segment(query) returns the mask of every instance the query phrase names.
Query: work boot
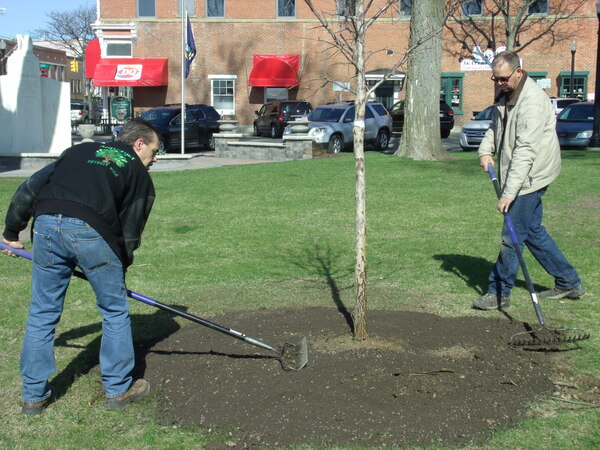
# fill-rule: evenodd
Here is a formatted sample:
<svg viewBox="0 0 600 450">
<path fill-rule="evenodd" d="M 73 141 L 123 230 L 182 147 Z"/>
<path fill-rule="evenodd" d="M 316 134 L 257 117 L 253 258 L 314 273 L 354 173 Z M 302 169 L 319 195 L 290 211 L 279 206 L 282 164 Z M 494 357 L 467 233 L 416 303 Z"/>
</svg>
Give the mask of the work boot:
<svg viewBox="0 0 600 450">
<path fill-rule="evenodd" d="M 570 289 L 560 289 L 556 288 L 540 292 L 539 296 L 542 298 L 551 299 L 555 300 L 565 298 L 576 299 L 580 297 L 585 293 L 585 289 L 581 283 L 580 284 Z"/>
<path fill-rule="evenodd" d="M 38 402 L 24 402 L 22 408 L 22 414 L 30 416 L 40 415 L 50 402 L 50 397 L 45 399 Z"/>
<path fill-rule="evenodd" d="M 473 303 L 473 307 L 477 309 L 486 310 L 503 309 L 510 306 L 510 297 L 501 297 L 491 293 L 487 293 L 476 299 Z"/>
<path fill-rule="evenodd" d="M 150 385 L 146 380 L 142 379 L 137 379 L 131 386 L 128 391 L 120 396 L 111 398 L 107 398 L 105 405 L 106 409 L 111 410 L 116 410 L 121 409 L 130 403 L 144 397 L 148 395 L 150 391 Z"/>
</svg>

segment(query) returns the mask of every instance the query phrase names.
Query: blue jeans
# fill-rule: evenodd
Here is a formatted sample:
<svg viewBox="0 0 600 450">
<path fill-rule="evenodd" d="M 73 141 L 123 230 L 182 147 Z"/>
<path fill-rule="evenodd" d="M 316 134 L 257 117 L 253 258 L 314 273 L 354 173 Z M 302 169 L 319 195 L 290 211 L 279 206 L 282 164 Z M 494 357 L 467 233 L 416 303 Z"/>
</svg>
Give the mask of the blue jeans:
<svg viewBox="0 0 600 450">
<path fill-rule="evenodd" d="M 66 291 L 76 265 L 82 269 L 95 293 L 97 306 L 103 316 L 100 355 L 101 378 L 107 397 L 117 397 L 127 392 L 132 380 L 131 373 L 135 363 L 128 300 L 122 263 L 104 240 L 95 230 L 80 219 L 59 215 L 41 215 L 36 219 L 34 227 L 33 252 L 32 297 L 21 356 L 20 366 L 23 383 L 22 391 L 24 402 L 38 402 L 50 396 L 51 392 L 48 379 L 55 371 L 54 347 L 55 329 L 61 317 Z"/>
<path fill-rule="evenodd" d="M 521 252 L 525 245 L 549 275 L 555 277 L 555 287 L 561 289 L 570 289 L 576 287 L 581 282 L 576 270 L 567 260 L 545 228 L 541 225 L 543 212 L 542 197 L 546 190 L 544 188 L 533 193 L 517 197 L 511 205 L 508 214 L 512 222 L 519 241 Z M 493 269 L 490 274 L 488 292 L 500 296 L 509 296 L 519 271 L 519 264 L 506 223 L 505 222 L 502 231 L 502 241 L 500 253 Z"/>
</svg>

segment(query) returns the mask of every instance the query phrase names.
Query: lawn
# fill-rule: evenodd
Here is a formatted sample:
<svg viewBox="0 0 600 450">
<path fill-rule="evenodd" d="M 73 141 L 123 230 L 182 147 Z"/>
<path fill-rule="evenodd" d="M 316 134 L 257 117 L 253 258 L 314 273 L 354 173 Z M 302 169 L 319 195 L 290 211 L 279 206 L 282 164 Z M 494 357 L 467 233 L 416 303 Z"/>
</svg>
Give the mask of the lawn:
<svg viewBox="0 0 600 450">
<path fill-rule="evenodd" d="M 334 158 L 189 171 L 152 173 L 158 196 L 134 263 L 128 272 L 128 288 L 164 302 L 185 307 L 191 313 L 207 317 L 232 311 L 314 306 L 353 307 L 354 195 L 354 162 L 351 154 Z M 367 153 L 367 185 L 369 308 L 385 310 L 418 310 L 446 316 L 495 316 L 499 313 L 471 310 L 472 300 L 486 289 L 487 277 L 498 250 L 502 216 L 495 210 L 495 194 L 487 175 L 480 170 L 475 153 L 455 153 L 451 162 L 417 162 L 377 153 Z M 20 413 L 20 383 L 18 361 L 29 297 L 30 262 L 4 257 L 0 259 L 1 304 L 0 327 L 0 361 L 1 416 L 0 446 L 8 448 L 194 448 L 209 442 L 228 440 L 228 435 L 199 427 L 184 428 L 159 426 L 155 411 L 156 395 L 119 413 L 104 411 L 97 369 L 69 381 L 69 390 L 40 417 L 24 419 Z M 543 302 L 547 324 L 581 327 L 592 333 L 592 338 L 562 356 L 562 364 L 572 370 L 572 384 L 596 387 L 596 399 L 600 399 L 599 353 L 600 311 L 597 305 L 599 275 L 597 250 L 600 246 L 600 196 L 598 192 L 599 152 L 563 151 L 563 172 L 544 197 L 545 225 L 579 272 L 588 291 L 580 301 Z M 600 409 L 546 398 L 531 406 L 530 417 L 515 429 L 499 431 L 488 444 L 491 448 L 591 448 L 600 446 Z M 88 326 L 90 332 L 72 337 L 67 345 L 56 346 L 58 371 L 94 356 L 99 334 L 99 317 L 90 288 L 83 280 L 72 281 L 58 333 L 66 335 L 72 330 Z M 131 301 L 135 337 L 141 339 L 160 334 L 159 323 L 149 319 L 155 312 L 151 307 Z M 522 276 L 512 294 L 511 315 L 522 320 L 536 320 Z M 526 251 L 526 261 L 537 290 L 553 287 L 553 282 Z M 0 178 L 0 214 L 3 218 L 11 196 L 22 179 Z M 180 326 L 197 326 L 179 318 Z M 202 383 L 202 374 L 189 374 Z"/>
</svg>

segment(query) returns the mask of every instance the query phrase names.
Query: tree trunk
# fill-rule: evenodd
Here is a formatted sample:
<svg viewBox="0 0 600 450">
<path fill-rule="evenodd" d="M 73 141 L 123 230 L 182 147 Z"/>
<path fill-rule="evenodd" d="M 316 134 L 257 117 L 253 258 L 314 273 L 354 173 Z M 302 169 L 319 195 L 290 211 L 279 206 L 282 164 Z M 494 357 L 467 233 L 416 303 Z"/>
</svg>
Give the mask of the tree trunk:
<svg viewBox="0 0 600 450">
<path fill-rule="evenodd" d="M 366 319 L 367 301 L 366 242 L 366 184 L 364 150 L 364 135 L 365 127 L 364 122 L 367 94 L 365 76 L 365 58 L 364 41 L 365 37 L 364 26 L 364 0 L 357 0 L 355 7 L 355 16 L 357 24 L 357 33 L 355 39 L 355 50 L 354 57 L 355 61 L 356 85 L 355 114 L 355 124 L 353 130 L 353 139 L 356 174 L 355 201 L 356 205 L 355 270 L 356 301 L 353 317 L 355 339 L 363 340 L 368 338 Z"/>
<path fill-rule="evenodd" d="M 413 3 L 411 14 L 409 47 L 413 47 L 421 43 L 409 57 L 407 79 L 407 89 L 405 105 L 405 117 L 400 146 L 395 155 L 407 157 L 417 160 L 443 160 L 452 159 L 449 153 L 442 147 L 439 121 L 440 81 L 442 42 L 441 33 L 444 22 L 444 0 L 420 0 Z M 433 34 L 433 38 L 427 38 Z"/>
</svg>

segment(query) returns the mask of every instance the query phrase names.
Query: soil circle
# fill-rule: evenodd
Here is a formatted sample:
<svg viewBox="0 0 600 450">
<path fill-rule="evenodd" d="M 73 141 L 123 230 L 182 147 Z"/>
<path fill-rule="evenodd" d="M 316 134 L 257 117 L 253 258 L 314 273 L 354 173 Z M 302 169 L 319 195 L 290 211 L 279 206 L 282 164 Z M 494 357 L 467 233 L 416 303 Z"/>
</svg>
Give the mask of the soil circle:
<svg viewBox="0 0 600 450">
<path fill-rule="evenodd" d="M 157 393 L 160 421 L 167 424 L 196 425 L 232 433 L 228 446 L 289 446 L 307 444 L 319 446 L 395 446 L 460 445 L 484 440 L 496 429 L 514 426 L 525 415 L 527 403 L 553 390 L 553 385 L 548 376 L 552 363 L 552 353 L 528 351 L 506 345 L 512 334 L 522 330 L 523 324 L 500 319 L 476 317 L 445 318 L 426 313 L 399 311 L 368 311 L 369 340 L 359 342 L 352 339 L 349 314 L 334 308 L 310 308 L 301 310 L 282 309 L 234 312 L 209 320 L 244 333 L 278 348 L 285 342 L 297 343 L 304 336 L 308 341 L 308 365 L 299 371 L 284 371 L 275 354 L 191 322 L 144 350 L 143 374 Z"/>
</svg>

